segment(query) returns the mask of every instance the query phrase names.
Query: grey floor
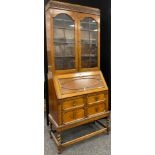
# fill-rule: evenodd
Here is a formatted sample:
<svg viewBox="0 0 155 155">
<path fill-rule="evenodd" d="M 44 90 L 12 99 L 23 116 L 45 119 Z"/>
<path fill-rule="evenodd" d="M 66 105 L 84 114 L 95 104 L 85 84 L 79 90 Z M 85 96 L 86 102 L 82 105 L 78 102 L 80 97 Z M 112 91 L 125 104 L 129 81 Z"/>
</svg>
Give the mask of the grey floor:
<svg viewBox="0 0 155 155">
<path fill-rule="evenodd" d="M 102 134 L 97 136 L 96 136 L 86 140 L 70 146 L 65 149 L 64 150 L 62 154 L 63 155 L 110 155 L 111 153 L 111 135 Z M 99 126 L 93 124 L 90 124 L 86 125 L 65 131 L 62 136 L 63 136 L 63 142 L 64 142 L 73 138 L 81 136 L 87 133 L 89 133 L 97 129 Z M 55 145 L 52 139 L 50 139 L 49 132 L 49 128 L 46 124 L 46 119 L 45 117 L 44 130 L 44 155 L 57 155 L 57 150 Z"/>
</svg>

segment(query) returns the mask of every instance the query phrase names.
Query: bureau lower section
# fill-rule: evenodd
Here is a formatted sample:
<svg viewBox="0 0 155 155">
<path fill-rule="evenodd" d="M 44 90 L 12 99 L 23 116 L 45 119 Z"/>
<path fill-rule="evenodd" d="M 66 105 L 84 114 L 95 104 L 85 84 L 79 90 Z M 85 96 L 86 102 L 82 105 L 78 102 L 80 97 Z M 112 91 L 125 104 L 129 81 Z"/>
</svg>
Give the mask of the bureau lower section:
<svg viewBox="0 0 155 155">
<path fill-rule="evenodd" d="M 108 100 L 108 95 L 107 91 L 102 91 L 100 92 L 92 93 L 78 96 L 74 97 L 70 97 L 65 99 L 57 100 L 56 99 L 57 103 L 58 114 L 54 116 L 54 113 L 50 113 L 49 116 L 49 122 L 51 130 L 50 133 L 58 148 L 58 153 L 61 153 L 62 149 L 70 145 L 86 139 L 91 137 L 105 132 L 109 133 L 109 121 Z M 79 126 L 85 124 L 90 123 L 93 122 L 98 122 L 103 128 L 97 131 L 75 139 L 67 142 L 63 143 L 61 137 L 61 133 L 65 130 Z M 103 124 L 97 120 L 101 119 L 103 118 L 107 119 L 106 120 L 106 124 Z M 56 116 L 59 118 L 54 118 Z"/>
<path fill-rule="evenodd" d="M 58 148 L 58 152 L 61 153 L 62 149 L 70 145 L 81 141 L 91 137 L 105 132 L 109 133 L 109 128 L 108 93 L 108 88 L 101 72 L 102 71 L 95 71 L 91 72 L 75 73 L 68 74 L 56 75 L 48 74 L 48 85 L 49 107 L 49 118 L 50 132 L 51 136 L 56 144 Z M 62 132 L 78 126 L 84 125 L 88 123 L 92 123 L 97 122 L 101 128 L 99 130 L 81 137 L 72 140 L 64 143 L 62 137 Z M 104 118 L 106 120 L 104 125 L 99 120 Z M 96 123 L 93 124 L 96 125 Z"/>
<path fill-rule="evenodd" d="M 58 100 L 59 107 L 58 116 L 59 116 L 57 124 L 62 125 L 68 124 L 72 122 L 85 119 L 97 114 L 103 113 L 108 111 L 108 94 L 104 92 L 97 92 L 99 93 L 94 93 L 83 95 L 78 96 L 76 97 L 72 97 L 60 100 Z"/>
</svg>

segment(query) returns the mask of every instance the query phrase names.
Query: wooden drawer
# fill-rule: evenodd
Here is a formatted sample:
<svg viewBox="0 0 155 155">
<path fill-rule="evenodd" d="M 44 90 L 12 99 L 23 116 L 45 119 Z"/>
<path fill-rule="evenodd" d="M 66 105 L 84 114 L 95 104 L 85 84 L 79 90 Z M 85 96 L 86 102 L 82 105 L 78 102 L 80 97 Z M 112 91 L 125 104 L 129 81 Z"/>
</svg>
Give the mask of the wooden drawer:
<svg viewBox="0 0 155 155">
<path fill-rule="evenodd" d="M 63 105 L 63 110 L 69 109 L 77 106 L 81 106 L 84 105 L 84 101 L 83 97 L 78 97 L 76 98 L 72 98 L 64 100 Z"/>
<path fill-rule="evenodd" d="M 63 115 L 63 123 L 68 123 L 75 120 L 84 118 L 84 110 L 85 109 L 81 108 L 79 109 L 78 109 L 70 111 L 65 111 Z"/>
<path fill-rule="evenodd" d="M 63 123 L 65 123 L 70 122 L 74 120 L 75 115 L 74 111 L 67 111 L 69 112 L 64 112 L 63 117 Z"/>
<path fill-rule="evenodd" d="M 88 116 L 93 115 L 99 113 L 104 112 L 106 108 L 105 105 L 105 103 L 101 103 L 99 104 L 98 104 L 91 106 L 88 107 Z"/>
<path fill-rule="evenodd" d="M 83 108 L 79 108 L 81 109 L 76 110 L 76 119 L 79 119 L 84 118 L 84 109 Z"/>
<path fill-rule="evenodd" d="M 87 101 L 88 105 L 89 103 L 93 103 L 99 101 L 104 101 L 105 100 L 104 93 L 102 92 L 98 93 L 90 94 L 87 96 Z"/>
</svg>

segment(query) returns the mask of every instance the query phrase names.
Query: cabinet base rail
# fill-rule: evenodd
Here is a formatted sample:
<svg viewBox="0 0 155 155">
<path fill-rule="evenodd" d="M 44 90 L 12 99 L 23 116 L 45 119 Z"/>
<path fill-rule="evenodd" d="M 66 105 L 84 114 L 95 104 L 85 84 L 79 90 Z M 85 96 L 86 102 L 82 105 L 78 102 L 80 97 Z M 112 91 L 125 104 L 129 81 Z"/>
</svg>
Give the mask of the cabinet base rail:
<svg viewBox="0 0 155 155">
<path fill-rule="evenodd" d="M 73 140 L 69 140 L 69 141 L 63 143 L 61 139 L 61 132 L 55 131 L 57 132 L 53 132 L 53 130 L 50 131 L 51 137 L 51 139 L 52 137 L 56 145 L 58 150 L 58 154 L 61 154 L 64 148 L 68 147 L 69 146 L 79 142 L 87 139 L 100 134 L 105 133 L 109 134 L 109 126 L 101 123 L 98 119 L 97 121 L 93 121 L 101 125 L 102 127 L 102 129 L 100 129 L 91 133 L 85 135 L 74 139 Z"/>
</svg>

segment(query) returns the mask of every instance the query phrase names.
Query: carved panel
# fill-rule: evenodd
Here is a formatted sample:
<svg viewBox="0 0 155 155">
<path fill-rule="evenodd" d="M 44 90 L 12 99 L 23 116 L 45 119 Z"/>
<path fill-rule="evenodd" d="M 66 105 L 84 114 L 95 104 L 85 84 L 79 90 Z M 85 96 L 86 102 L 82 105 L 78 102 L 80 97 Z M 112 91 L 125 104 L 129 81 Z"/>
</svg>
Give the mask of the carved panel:
<svg viewBox="0 0 155 155">
<path fill-rule="evenodd" d="M 54 1 L 51 0 L 51 2 L 50 0 L 46 6 L 46 12 L 49 8 L 56 9 L 60 9 L 74 11 L 83 13 L 87 13 L 96 15 L 100 15 L 100 10 L 96 8 L 92 8 L 78 5 L 73 4 L 75 5 L 73 5 L 69 3 L 65 3 Z"/>
<path fill-rule="evenodd" d="M 62 78 L 58 79 L 61 90 L 62 95 L 63 94 L 74 93 L 78 91 L 78 92 L 92 89 L 104 87 L 104 85 L 100 75 L 92 75 L 90 76 L 84 76 L 68 78 Z"/>
</svg>

